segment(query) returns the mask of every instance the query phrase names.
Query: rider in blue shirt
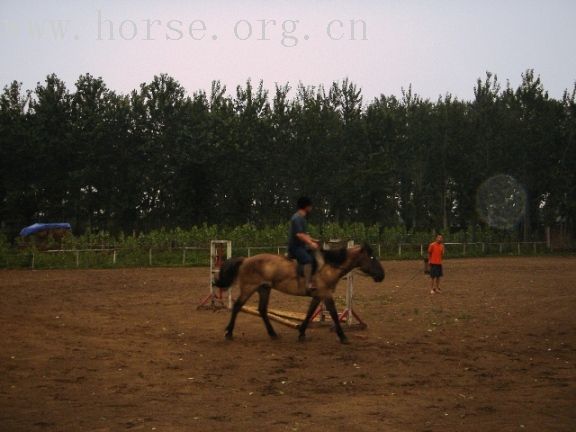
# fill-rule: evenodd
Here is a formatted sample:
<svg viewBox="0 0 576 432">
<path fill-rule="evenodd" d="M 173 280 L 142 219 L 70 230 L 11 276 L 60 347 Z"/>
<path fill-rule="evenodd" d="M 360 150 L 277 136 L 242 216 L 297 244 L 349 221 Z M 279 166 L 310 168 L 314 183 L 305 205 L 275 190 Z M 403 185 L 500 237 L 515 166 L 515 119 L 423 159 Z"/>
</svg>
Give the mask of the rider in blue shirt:
<svg viewBox="0 0 576 432">
<path fill-rule="evenodd" d="M 306 197 L 300 197 L 297 202 L 298 209 L 290 219 L 290 225 L 288 245 L 288 253 L 291 258 L 295 258 L 299 263 L 303 265 L 304 276 L 306 285 L 309 289 L 313 288 L 312 285 L 313 257 L 309 250 L 317 250 L 319 246 L 318 242 L 311 237 L 307 232 L 307 222 L 306 218 L 312 210 L 312 202 L 310 198 Z"/>
</svg>

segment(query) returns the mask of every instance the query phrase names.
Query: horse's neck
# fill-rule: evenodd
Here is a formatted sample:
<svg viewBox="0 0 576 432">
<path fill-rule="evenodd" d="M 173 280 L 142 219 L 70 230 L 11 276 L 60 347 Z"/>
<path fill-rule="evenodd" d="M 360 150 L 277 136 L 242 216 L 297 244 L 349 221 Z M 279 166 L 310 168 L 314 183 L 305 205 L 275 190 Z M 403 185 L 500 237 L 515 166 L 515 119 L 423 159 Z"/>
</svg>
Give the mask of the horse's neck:
<svg viewBox="0 0 576 432">
<path fill-rule="evenodd" d="M 358 267 L 356 256 L 351 254 L 348 254 L 347 258 L 343 265 L 341 267 L 342 271 L 342 275 L 340 277 L 344 276 L 354 269 Z"/>
</svg>

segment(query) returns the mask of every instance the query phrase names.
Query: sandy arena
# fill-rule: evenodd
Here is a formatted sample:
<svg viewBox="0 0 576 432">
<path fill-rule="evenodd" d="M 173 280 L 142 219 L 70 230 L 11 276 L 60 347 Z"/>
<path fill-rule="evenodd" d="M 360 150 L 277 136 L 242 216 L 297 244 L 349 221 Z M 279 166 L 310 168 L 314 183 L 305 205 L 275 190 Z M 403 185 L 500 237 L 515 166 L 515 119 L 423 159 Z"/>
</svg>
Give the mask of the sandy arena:
<svg viewBox="0 0 576 432">
<path fill-rule="evenodd" d="M 545 257 L 450 260 L 445 264 L 444 293 L 433 297 L 428 294 L 428 280 L 422 272 L 420 261 L 384 262 L 387 278 L 381 285 L 366 278 L 356 278 L 356 310 L 370 325 L 366 331 L 349 331 L 352 344 L 344 347 L 327 327 L 309 329 L 309 342 L 298 344 L 296 331 L 273 322 L 282 339 L 270 341 L 259 318 L 242 313 L 237 323 L 234 343 L 223 340 L 229 312 L 196 311 L 197 303 L 207 290 L 208 268 L 168 268 L 101 270 L 0 271 L 0 431 L 27 431 L 308 431 L 312 430 L 357 431 L 576 431 L 576 258 Z M 272 292 L 271 308 L 305 312 L 308 301 Z M 338 290 L 340 308 L 343 285 Z"/>
</svg>

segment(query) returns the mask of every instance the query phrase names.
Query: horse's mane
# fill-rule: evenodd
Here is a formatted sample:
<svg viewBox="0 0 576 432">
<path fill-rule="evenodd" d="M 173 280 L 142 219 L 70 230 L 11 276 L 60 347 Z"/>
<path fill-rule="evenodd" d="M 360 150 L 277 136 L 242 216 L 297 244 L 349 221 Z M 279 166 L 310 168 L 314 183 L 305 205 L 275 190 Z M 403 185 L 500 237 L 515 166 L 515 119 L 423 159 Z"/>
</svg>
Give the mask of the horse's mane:
<svg viewBox="0 0 576 432">
<path fill-rule="evenodd" d="M 328 250 L 322 250 L 322 252 L 325 262 L 330 265 L 337 267 L 345 262 L 347 258 L 347 248 L 340 248 L 342 249 Z"/>
</svg>

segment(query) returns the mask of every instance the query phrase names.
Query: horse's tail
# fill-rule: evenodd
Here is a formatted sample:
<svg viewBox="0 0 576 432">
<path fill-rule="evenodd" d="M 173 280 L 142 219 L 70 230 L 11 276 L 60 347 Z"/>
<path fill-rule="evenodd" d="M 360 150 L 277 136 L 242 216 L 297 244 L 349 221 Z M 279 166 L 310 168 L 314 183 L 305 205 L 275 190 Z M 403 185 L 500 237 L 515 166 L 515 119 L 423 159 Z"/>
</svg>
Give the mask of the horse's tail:
<svg viewBox="0 0 576 432">
<path fill-rule="evenodd" d="M 219 288 L 226 289 L 230 287 L 234 282 L 238 274 L 239 269 L 245 258 L 239 257 L 241 258 L 232 258 L 225 261 L 222 265 L 215 281 L 215 286 Z"/>
</svg>

